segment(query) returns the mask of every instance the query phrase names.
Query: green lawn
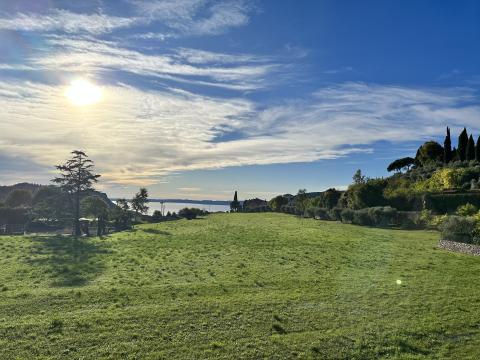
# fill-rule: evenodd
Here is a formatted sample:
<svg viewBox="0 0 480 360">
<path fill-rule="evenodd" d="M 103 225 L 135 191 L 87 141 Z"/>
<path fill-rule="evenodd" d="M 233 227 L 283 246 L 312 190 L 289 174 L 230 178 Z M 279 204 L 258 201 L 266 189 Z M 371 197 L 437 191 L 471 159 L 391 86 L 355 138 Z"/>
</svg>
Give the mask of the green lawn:
<svg viewBox="0 0 480 360">
<path fill-rule="evenodd" d="M 203 219 L 142 226 L 131 232 L 119 233 L 106 238 L 74 239 L 67 237 L 0 237 L 0 358 L 85 358 L 192 359 L 215 358 L 295 358 L 360 359 L 383 358 L 414 359 L 479 359 L 480 352 L 480 258 L 434 249 L 439 237 L 436 232 L 375 229 L 299 218 L 278 214 L 217 214 Z"/>
</svg>

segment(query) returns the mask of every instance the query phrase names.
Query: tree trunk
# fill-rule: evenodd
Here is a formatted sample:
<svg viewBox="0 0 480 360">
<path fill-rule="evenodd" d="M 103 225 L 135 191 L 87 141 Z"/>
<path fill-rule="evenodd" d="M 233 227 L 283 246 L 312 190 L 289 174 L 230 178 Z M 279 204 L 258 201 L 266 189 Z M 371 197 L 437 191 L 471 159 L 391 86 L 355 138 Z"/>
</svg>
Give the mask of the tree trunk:
<svg viewBox="0 0 480 360">
<path fill-rule="evenodd" d="M 81 234 L 80 224 L 79 220 L 80 214 L 80 192 L 78 189 L 76 193 L 75 204 L 75 211 L 74 228 L 74 232 L 75 236 L 80 236 Z"/>
</svg>

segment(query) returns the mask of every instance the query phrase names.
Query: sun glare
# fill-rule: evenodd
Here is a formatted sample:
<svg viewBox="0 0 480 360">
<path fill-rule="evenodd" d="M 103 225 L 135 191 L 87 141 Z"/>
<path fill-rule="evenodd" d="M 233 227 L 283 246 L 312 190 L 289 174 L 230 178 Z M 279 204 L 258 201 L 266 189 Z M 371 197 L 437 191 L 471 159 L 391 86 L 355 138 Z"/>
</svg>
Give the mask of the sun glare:
<svg viewBox="0 0 480 360">
<path fill-rule="evenodd" d="M 74 105 L 79 106 L 84 106 L 91 105 L 97 103 L 102 100 L 103 95 L 100 87 L 86 80 L 82 79 L 78 79 L 71 82 L 70 86 L 66 89 L 65 95 L 70 102 Z"/>
</svg>

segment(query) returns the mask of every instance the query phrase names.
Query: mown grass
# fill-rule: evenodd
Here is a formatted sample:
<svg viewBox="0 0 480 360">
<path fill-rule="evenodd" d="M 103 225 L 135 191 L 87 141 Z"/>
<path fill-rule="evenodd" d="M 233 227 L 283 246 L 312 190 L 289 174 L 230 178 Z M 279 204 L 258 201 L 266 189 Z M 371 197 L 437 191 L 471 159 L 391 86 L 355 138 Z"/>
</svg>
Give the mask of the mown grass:
<svg viewBox="0 0 480 360">
<path fill-rule="evenodd" d="M 377 229 L 303 219 L 281 214 L 218 214 L 202 219 L 141 226 L 135 230 L 103 238 L 77 239 L 66 237 L 0 237 L 0 358 L 89 358 L 188 359 L 211 358 L 278 358 L 366 359 L 377 358 L 420 359 L 476 359 L 480 353 L 480 259 L 435 249 L 439 234 L 432 232 Z"/>
</svg>

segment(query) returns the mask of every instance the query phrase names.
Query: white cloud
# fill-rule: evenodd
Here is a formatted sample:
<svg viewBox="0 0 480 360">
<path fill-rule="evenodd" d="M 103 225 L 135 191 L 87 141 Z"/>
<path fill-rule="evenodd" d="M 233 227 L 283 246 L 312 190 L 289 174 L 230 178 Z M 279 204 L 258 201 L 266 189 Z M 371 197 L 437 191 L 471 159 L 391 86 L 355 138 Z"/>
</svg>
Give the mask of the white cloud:
<svg viewBox="0 0 480 360">
<path fill-rule="evenodd" d="M 18 13 L 14 15 L 5 15 L 0 18 L 0 29 L 7 30 L 35 31 L 42 32 L 63 31 L 69 33 L 75 33 L 84 32 L 94 34 L 98 34 L 107 33 L 119 28 L 124 28 L 132 25 L 139 20 L 135 18 L 125 18 L 105 15 L 103 14 L 89 14 L 75 13 L 65 10 L 55 9 L 47 14 L 29 13 Z"/>
<path fill-rule="evenodd" d="M 157 77 L 188 82 L 192 81 L 198 84 L 217 86 L 245 90 L 260 88 L 266 86 L 265 79 L 269 74 L 277 70 L 280 66 L 273 63 L 265 63 L 267 59 L 250 55 L 242 55 L 234 64 L 232 55 L 187 49 L 179 50 L 179 53 L 158 55 L 145 54 L 138 51 L 120 47 L 115 42 L 81 38 L 69 38 L 54 36 L 46 40 L 51 48 L 47 54 L 39 53 L 29 60 L 29 65 L 39 70 L 59 71 L 58 70 L 80 73 L 92 73 L 100 71 L 125 71 L 144 76 Z M 197 64 L 201 62 L 209 62 L 215 58 L 220 64 Z M 190 59 L 192 64 L 178 60 Z M 247 59 L 258 63 L 245 63 Z"/>
<path fill-rule="evenodd" d="M 188 48 L 180 48 L 176 50 L 178 57 L 185 60 L 192 64 L 206 64 L 210 63 L 221 64 L 238 64 L 245 63 L 266 62 L 270 62 L 274 60 L 270 57 L 253 55 L 249 54 L 228 54 L 208 51 L 196 49 Z"/>
<path fill-rule="evenodd" d="M 224 32 L 231 28 L 246 25 L 249 20 L 249 14 L 253 8 L 247 0 L 235 0 L 219 3 L 209 0 L 133 0 L 129 2 L 133 5 L 136 16 L 123 17 L 108 15 L 102 12 L 84 13 L 76 13 L 65 9 L 53 8 L 45 12 L 18 12 L 14 13 L 4 12 L 0 18 L 0 29 L 45 33 L 61 31 L 71 34 L 87 33 L 96 35 L 113 32 L 117 29 L 158 24 L 166 27 L 166 33 L 159 33 L 149 32 L 142 34 L 134 34 L 133 37 L 139 38 L 164 40 L 170 37 L 216 35 Z"/>
<path fill-rule="evenodd" d="M 85 149 L 97 163 L 105 184 L 154 184 L 163 175 L 188 170 L 259 164 L 302 162 L 336 158 L 360 151 L 372 151 L 369 147 L 375 141 L 401 141 L 422 140 L 442 133 L 447 123 L 454 128 L 466 126 L 477 132 L 480 106 L 470 104 L 478 100 L 471 91 L 464 89 L 421 89 L 349 83 L 321 89 L 305 100 L 289 102 L 260 111 L 254 102 L 238 99 L 221 99 L 197 95 L 183 91 L 147 91 L 122 85 L 105 87 L 105 101 L 92 107 L 76 108 L 69 105 L 63 97 L 64 88 L 28 82 L 0 82 L 0 106 L 2 110 L 0 153 L 30 159 L 43 166 L 56 164 L 66 157 L 73 148 Z M 239 135 L 228 141 L 221 141 L 222 131 L 232 131 Z"/>
<path fill-rule="evenodd" d="M 233 0 L 220 3 L 209 0 L 158 0 L 156 1 L 130 1 L 136 6 L 139 16 L 146 18 L 153 23 L 157 22 L 161 23 L 175 33 L 175 36 L 186 35 L 194 36 L 209 35 L 216 35 L 224 32 L 230 28 L 242 26 L 247 24 L 249 20 L 249 14 L 253 8 L 248 0 Z M 165 34 L 156 34 L 161 40 Z M 151 33 L 150 38 L 154 38 L 153 33 Z"/>
</svg>

